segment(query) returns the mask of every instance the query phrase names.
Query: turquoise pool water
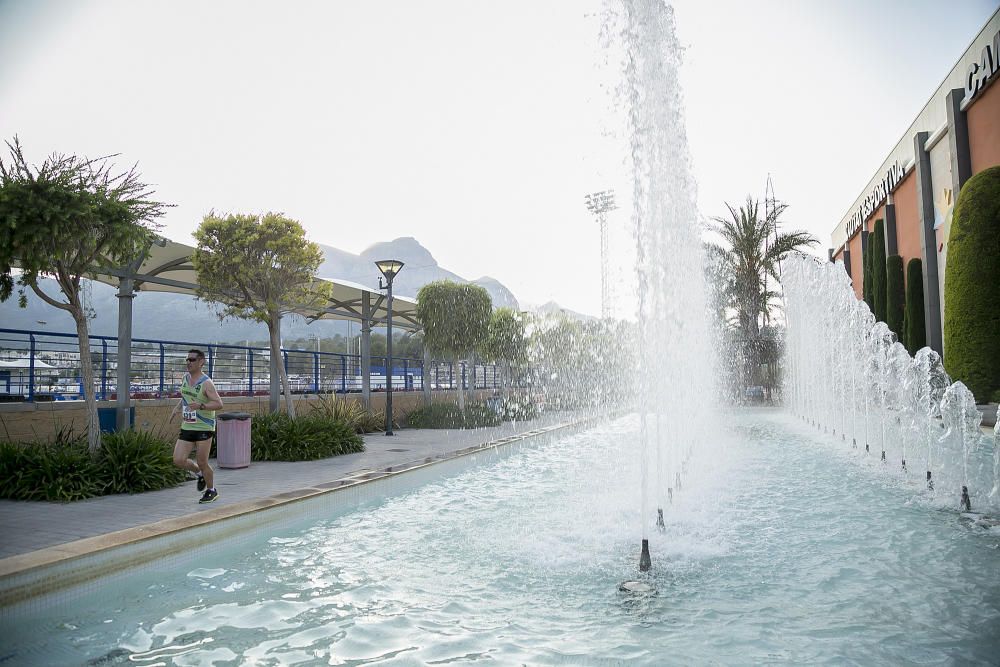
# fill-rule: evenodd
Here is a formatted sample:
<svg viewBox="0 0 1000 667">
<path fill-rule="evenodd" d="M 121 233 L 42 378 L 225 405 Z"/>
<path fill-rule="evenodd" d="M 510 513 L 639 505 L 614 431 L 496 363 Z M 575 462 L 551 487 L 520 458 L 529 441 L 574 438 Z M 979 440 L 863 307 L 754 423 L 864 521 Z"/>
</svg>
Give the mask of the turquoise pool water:
<svg viewBox="0 0 1000 667">
<path fill-rule="evenodd" d="M 666 531 L 650 530 L 654 595 L 636 596 L 618 591 L 619 582 L 635 577 L 640 535 L 635 417 L 536 447 L 524 447 L 503 457 L 482 457 L 476 467 L 352 511 L 321 510 L 267 534 L 210 547 L 193 559 L 182 559 L 97 587 L 54 608 L 5 622 L 0 665 L 233 665 L 612 664 L 996 664 L 1000 659 L 1000 532 L 972 526 L 940 499 L 926 498 L 917 479 L 908 480 L 774 411 L 741 412 L 720 425 L 716 446 L 692 458 L 682 491 L 665 510 Z"/>
</svg>

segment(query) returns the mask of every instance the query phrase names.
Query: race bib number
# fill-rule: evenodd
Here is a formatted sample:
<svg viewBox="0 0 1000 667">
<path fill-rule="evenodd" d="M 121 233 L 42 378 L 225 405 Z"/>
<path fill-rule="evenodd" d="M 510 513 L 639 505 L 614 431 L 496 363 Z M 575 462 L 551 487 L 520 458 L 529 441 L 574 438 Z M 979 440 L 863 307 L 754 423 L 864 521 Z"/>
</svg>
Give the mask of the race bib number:
<svg viewBox="0 0 1000 667">
<path fill-rule="evenodd" d="M 186 406 L 182 407 L 182 418 L 185 423 L 197 423 L 197 411 Z"/>
</svg>

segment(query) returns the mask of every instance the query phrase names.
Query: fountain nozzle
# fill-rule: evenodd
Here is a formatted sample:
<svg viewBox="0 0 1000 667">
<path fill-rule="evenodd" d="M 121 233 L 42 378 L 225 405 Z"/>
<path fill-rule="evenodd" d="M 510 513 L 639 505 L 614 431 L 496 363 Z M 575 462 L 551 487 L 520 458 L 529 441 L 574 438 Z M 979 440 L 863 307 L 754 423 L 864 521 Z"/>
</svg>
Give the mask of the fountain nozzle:
<svg viewBox="0 0 1000 667">
<path fill-rule="evenodd" d="M 967 486 L 962 486 L 961 504 L 967 512 L 971 512 L 971 502 L 969 497 L 968 492 Z"/>
<path fill-rule="evenodd" d="M 933 490 L 934 489 L 934 485 L 932 479 L 932 473 L 929 469 L 926 473 L 927 486 L 929 490 Z"/>
<path fill-rule="evenodd" d="M 640 572 L 648 572 L 651 568 L 651 560 L 648 545 L 648 539 L 642 539 L 641 553 L 639 567 Z"/>
<path fill-rule="evenodd" d="M 885 450 L 882 450 L 881 455 L 881 461 L 884 462 L 886 461 L 886 454 Z"/>
</svg>

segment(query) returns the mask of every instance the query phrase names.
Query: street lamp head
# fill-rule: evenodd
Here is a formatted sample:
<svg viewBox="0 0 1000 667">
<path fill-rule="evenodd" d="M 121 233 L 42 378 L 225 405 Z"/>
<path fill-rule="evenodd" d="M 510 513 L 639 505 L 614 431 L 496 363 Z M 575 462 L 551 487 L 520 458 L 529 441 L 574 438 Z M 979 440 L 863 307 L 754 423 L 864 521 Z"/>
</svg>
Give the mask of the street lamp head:
<svg viewBox="0 0 1000 667">
<path fill-rule="evenodd" d="M 588 209 L 595 214 L 601 214 L 617 208 L 615 201 L 615 196 L 613 188 L 608 190 L 585 195 L 585 202 Z"/>
<path fill-rule="evenodd" d="M 391 283 L 393 279 L 405 264 L 401 261 L 392 259 L 387 259 L 385 260 L 379 260 L 375 262 L 376 265 L 380 271 L 385 277 L 388 282 Z"/>
</svg>

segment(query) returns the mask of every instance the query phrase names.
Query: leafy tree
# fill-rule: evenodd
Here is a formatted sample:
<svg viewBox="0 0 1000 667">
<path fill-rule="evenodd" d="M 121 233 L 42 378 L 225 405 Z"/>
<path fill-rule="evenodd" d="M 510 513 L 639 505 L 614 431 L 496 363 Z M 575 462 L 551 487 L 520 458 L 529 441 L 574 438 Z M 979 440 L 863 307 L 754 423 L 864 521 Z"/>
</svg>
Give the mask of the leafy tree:
<svg viewBox="0 0 1000 667">
<path fill-rule="evenodd" d="M 907 264 L 906 291 L 905 341 L 908 352 L 914 357 L 917 351 L 926 345 L 926 339 L 924 301 L 922 270 L 922 260 L 918 258 L 911 258 Z"/>
<path fill-rule="evenodd" d="M 819 242 L 805 231 L 779 232 L 780 218 L 788 206 L 780 202 L 769 212 L 762 217 L 758 202 L 748 195 L 745 205 L 738 208 L 726 203 L 730 217 L 714 217 L 709 229 L 721 236 L 724 244 L 708 243 L 707 248 L 717 265 L 720 279 L 725 287 L 723 297 L 728 307 L 736 313 L 737 333 L 748 353 L 746 357 L 745 377 L 749 381 L 756 373 L 759 363 L 757 352 L 761 329 L 769 320 L 771 302 L 778 296 L 777 290 L 770 287 L 768 281 L 776 287 L 779 281 L 779 262 L 790 252 L 800 250 Z"/>
<path fill-rule="evenodd" d="M 948 254 L 945 272 L 944 363 L 949 375 L 965 383 L 979 402 L 1000 401 L 1000 165 L 978 172 L 963 185 L 954 209 L 953 220 L 948 240 Z"/>
<path fill-rule="evenodd" d="M 748 195 L 746 205 L 736 208 L 726 202 L 730 218 L 714 217 L 710 229 L 722 237 L 724 245 L 708 243 L 709 250 L 717 257 L 729 291 L 729 304 L 736 310 L 738 326 L 742 334 L 749 339 L 757 339 L 762 325 L 769 319 L 770 300 L 777 294 L 766 286 L 769 279 L 779 283 L 778 264 L 788 253 L 818 243 L 817 239 L 802 231 L 779 233 L 780 217 L 788 205 L 779 202 L 766 216 L 761 216 L 758 202 Z"/>
<path fill-rule="evenodd" d="M 886 259 L 886 323 L 900 341 L 904 341 L 905 294 L 903 264 L 903 258 L 898 255 L 892 255 Z"/>
<path fill-rule="evenodd" d="M 483 352 L 483 356 L 490 362 L 499 364 L 503 370 L 502 374 L 505 391 L 510 384 L 514 370 L 523 367 L 527 360 L 527 351 L 524 321 L 519 313 L 509 308 L 501 308 L 493 311 L 489 324 L 487 337 Z"/>
<path fill-rule="evenodd" d="M 319 308 L 326 304 L 326 294 L 314 276 L 324 257 L 318 245 L 307 240 L 301 224 L 278 213 L 217 215 L 210 211 L 195 233 L 197 248 L 193 256 L 193 263 L 198 275 L 200 298 L 222 304 L 220 318 L 233 317 L 263 322 L 268 326 L 272 369 L 276 366 L 284 392 L 287 415 L 294 417 L 295 413 L 287 372 L 281 360 L 280 325 L 283 316 L 295 310 Z M 270 410 L 277 413 L 279 402 L 273 375 Z"/>
<path fill-rule="evenodd" d="M 887 299 L 885 238 L 884 222 L 881 218 L 875 221 L 873 232 L 870 238 L 870 247 L 872 251 L 872 262 L 871 266 L 872 282 L 872 298 L 874 306 L 873 311 L 877 321 L 886 322 L 887 312 Z"/>
<path fill-rule="evenodd" d="M 72 155 L 52 154 L 40 167 L 28 165 L 17 137 L 7 144 L 12 157 L 7 165 L 0 159 L 0 302 L 11 298 L 18 268 L 19 302 L 23 308 L 27 305 L 26 287 L 49 305 L 70 312 L 77 328 L 87 419 L 88 446 L 92 452 L 100 447 L 100 437 L 89 339 L 88 312 L 81 293 L 81 279 L 98 273 L 101 268 L 118 267 L 147 254 L 158 226 L 154 221 L 163 215 L 168 205 L 151 200 L 152 191 L 141 181 L 135 167 L 126 172 L 114 174 L 108 160 L 115 155 L 93 160 Z M 38 284 L 41 276 L 53 276 L 60 289 L 62 298 L 45 293 Z"/>
<path fill-rule="evenodd" d="M 492 305 L 489 293 L 480 286 L 444 280 L 428 283 L 420 289 L 417 299 L 417 315 L 424 327 L 424 340 L 430 353 L 456 363 L 468 358 L 481 349 L 487 338 Z M 464 390 L 460 381 L 458 395 L 460 410 L 465 411 Z"/>
</svg>

